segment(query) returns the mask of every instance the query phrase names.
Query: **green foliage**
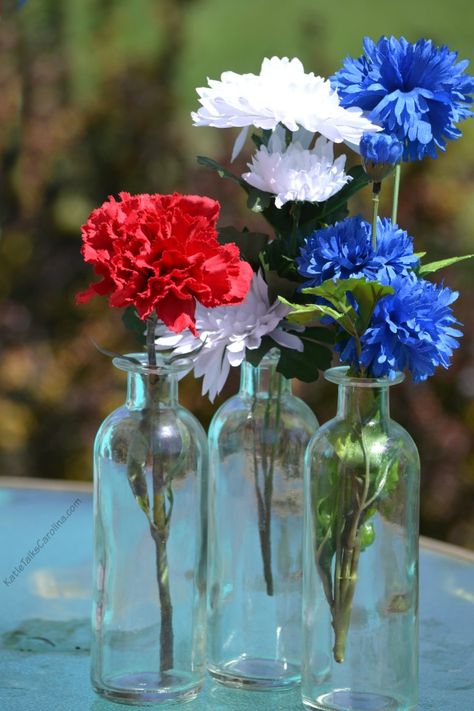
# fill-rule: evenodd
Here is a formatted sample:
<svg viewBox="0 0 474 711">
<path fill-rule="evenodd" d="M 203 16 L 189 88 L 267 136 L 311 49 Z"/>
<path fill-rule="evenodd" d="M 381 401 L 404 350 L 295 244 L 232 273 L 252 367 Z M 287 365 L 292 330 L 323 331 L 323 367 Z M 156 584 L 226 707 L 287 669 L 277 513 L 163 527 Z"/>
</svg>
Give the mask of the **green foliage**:
<svg viewBox="0 0 474 711">
<path fill-rule="evenodd" d="M 235 243 L 239 248 L 242 258 L 248 262 L 256 272 L 260 265 L 260 254 L 267 244 L 269 239 L 268 235 L 261 233 L 254 232 L 244 229 L 242 232 L 231 226 L 229 226 L 219 229 L 219 240 L 220 244 Z"/>
<path fill-rule="evenodd" d="M 209 168 L 214 171 L 222 178 L 226 177 L 236 182 L 240 185 L 245 188 L 246 184 L 245 181 L 212 159 L 204 156 L 197 156 L 197 160 L 198 164 L 203 166 Z"/>
<path fill-rule="evenodd" d="M 368 282 L 363 279 L 351 278 L 337 281 L 327 280 L 319 286 L 303 289 L 303 294 L 309 294 L 325 301 L 323 303 L 299 304 L 292 304 L 284 299 L 280 300 L 294 310 L 286 318 L 302 324 L 306 324 L 322 316 L 330 317 L 342 327 L 348 334 L 357 338 L 361 337 L 369 325 L 373 311 L 378 301 L 394 291 L 392 287 L 383 285 L 377 282 Z M 357 304 L 357 310 L 354 306 L 354 300 Z"/>
<path fill-rule="evenodd" d="M 263 357 L 273 348 L 279 347 L 280 356 L 276 370 L 289 379 L 296 378 L 304 382 L 313 382 L 318 378 L 319 372 L 327 369 L 331 365 L 332 350 L 327 346 L 333 343 L 333 334 L 328 329 L 320 327 L 306 329 L 302 333 L 297 334 L 303 342 L 304 351 L 300 352 L 276 344 L 274 340 L 267 336 L 263 338 L 259 349 L 246 351 L 246 360 L 254 367 L 258 366 Z"/>
<path fill-rule="evenodd" d="M 280 277 L 285 277 L 291 281 L 301 282 L 301 278 L 298 273 L 295 262 L 295 258 L 299 253 L 299 249 L 304 240 L 300 235 L 296 235 L 294 239 L 289 236 L 282 236 L 273 240 L 267 244 L 261 256 L 261 261 L 265 271 L 275 271 Z"/>
<path fill-rule="evenodd" d="M 262 130 L 260 134 L 253 133 L 251 136 L 253 142 L 258 150 L 262 145 L 267 146 L 269 141 L 272 134 L 272 130 Z"/>
<path fill-rule="evenodd" d="M 130 306 L 123 311 L 122 320 L 125 327 L 133 333 L 138 343 L 143 347 L 146 343 L 146 329 L 143 320 L 139 318 L 134 307 Z"/>
<path fill-rule="evenodd" d="M 265 273 L 265 279 L 267 283 L 270 304 L 272 303 L 281 296 L 288 299 L 296 298 L 297 283 L 289 278 L 280 276 L 277 271 L 271 270 L 267 270 Z"/>
<path fill-rule="evenodd" d="M 304 349 L 300 352 L 294 349 L 288 349 L 280 346 L 280 358 L 277 366 L 277 370 L 288 379 L 293 378 L 297 378 L 304 382 L 312 382 L 317 379 L 320 371 L 324 371 L 330 367 L 332 358 L 332 350 L 319 341 L 326 339 L 325 343 L 329 343 L 331 337 L 329 331 L 323 328 L 313 328 L 307 329 L 299 335 L 303 343 Z"/>
<path fill-rule="evenodd" d="M 374 542 L 375 538 L 375 529 L 373 523 L 369 521 L 367 521 L 361 525 L 358 534 L 360 543 L 360 547 L 361 551 L 365 550 L 368 547 Z"/>
<path fill-rule="evenodd" d="M 263 336 L 261 344 L 258 349 L 246 349 L 246 361 L 256 368 L 259 365 L 264 356 L 272 349 L 276 347 L 276 343 L 269 336 Z"/>
<path fill-rule="evenodd" d="M 444 268 L 452 265 L 472 258 L 474 255 L 471 254 L 467 255 L 445 259 L 421 265 L 418 272 L 420 276 L 423 276 L 430 273 L 433 273 Z"/>
</svg>

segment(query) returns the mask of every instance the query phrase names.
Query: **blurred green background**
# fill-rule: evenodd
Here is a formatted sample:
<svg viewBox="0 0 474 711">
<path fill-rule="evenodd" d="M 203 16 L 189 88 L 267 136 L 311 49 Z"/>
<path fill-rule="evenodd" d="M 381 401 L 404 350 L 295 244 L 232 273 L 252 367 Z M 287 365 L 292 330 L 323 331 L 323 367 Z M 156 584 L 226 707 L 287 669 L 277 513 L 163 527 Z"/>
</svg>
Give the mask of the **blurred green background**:
<svg viewBox="0 0 474 711">
<path fill-rule="evenodd" d="M 93 436 L 102 418 L 124 398 L 124 379 L 94 347 L 91 338 L 110 351 L 123 352 L 135 349 L 132 337 L 124 330 L 120 314 L 98 299 L 83 307 L 74 306 L 74 295 L 93 277 L 80 256 L 80 224 L 109 194 L 124 190 L 135 192 L 193 192 L 217 197 L 222 203 L 221 224 L 262 228 L 258 217 L 248 214 L 240 190 L 196 165 L 195 154 L 206 154 L 226 164 L 235 135 L 232 131 L 192 128 L 189 113 L 198 106 L 194 89 L 227 69 L 258 72 L 263 56 L 300 56 L 307 70 L 329 76 L 347 54 L 360 55 L 363 35 L 402 34 L 413 41 L 424 35 L 459 51 L 460 57 L 473 59 L 473 0 L 373 2 L 342 0 L 332 4 L 308 0 L 277 3 L 273 0 L 68 0 L 31 0 L 22 4 L 13 0 L 1 3 L 0 42 L 0 335 L 0 475 L 29 476 L 90 480 Z M 422 533 L 474 548 L 474 264 L 465 263 L 438 277 L 463 293 L 455 308 L 466 334 L 451 369 L 414 388 L 409 381 L 394 389 L 392 411 L 418 442 L 423 468 Z M 404 167 L 399 223 L 416 237 L 417 251 L 428 249 L 433 260 L 474 251 L 474 123 L 463 123 L 464 137 L 437 160 Z M 219 402 L 212 405 L 200 395 L 200 384 L 188 376 L 182 387 L 182 399 L 207 425 L 218 404 L 238 387 L 238 373 L 234 372 Z M 324 422 L 335 413 L 335 388 L 321 381 L 310 386 L 294 385 Z M 352 209 L 367 211 L 366 195 Z M 234 169 L 244 169 L 247 152 Z"/>
</svg>

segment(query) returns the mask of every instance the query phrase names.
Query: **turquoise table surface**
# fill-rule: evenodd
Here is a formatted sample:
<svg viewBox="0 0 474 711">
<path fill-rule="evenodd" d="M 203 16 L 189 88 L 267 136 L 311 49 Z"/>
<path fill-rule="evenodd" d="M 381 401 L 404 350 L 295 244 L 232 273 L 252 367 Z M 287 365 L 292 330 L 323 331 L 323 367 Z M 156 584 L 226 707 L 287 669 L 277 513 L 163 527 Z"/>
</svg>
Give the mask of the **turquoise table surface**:
<svg viewBox="0 0 474 711">
<path fill-rule="evenodd" d="M 94 694 L 89 683 L 89 620 L 91 577 L 92 527 L 91 494 L 89 488 L 53 488 L 45 483 L 19 483 L 0 479 L 1 578 L 0 613 L 0 711 L 116 711 L 141 708 L 104 701 Z M 423 539 L 421 547 L 420 613 L 421 625 L 420 688 L 419 710 L 424 711 L 470 711 L 474 709 L 474 556 L 459 549 Z M 224 709 L 239 711 L 290 711 L 303 709 L 297 690 L 272 693 L 227 690 L 208 681 L 201 696 L 184 707 L 190 711 L 217 711 Z"/>
</svg>

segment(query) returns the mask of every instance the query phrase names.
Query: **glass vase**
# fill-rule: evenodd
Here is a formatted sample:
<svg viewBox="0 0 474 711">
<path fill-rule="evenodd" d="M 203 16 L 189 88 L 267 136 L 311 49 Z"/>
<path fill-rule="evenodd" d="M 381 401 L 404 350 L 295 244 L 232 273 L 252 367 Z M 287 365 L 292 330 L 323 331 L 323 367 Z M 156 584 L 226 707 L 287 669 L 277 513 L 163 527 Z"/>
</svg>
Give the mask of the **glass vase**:
<svg viewBox="0 0 474 711">
<path fill-rule="evenodd" d="M 244 361 L 241 370 L 240 392 L 223 404 L 214 417 L 209 430 L 210 462 L 208 610 L 208 668 L 214 679 L 229 686 L 263 689 L 288 688 L 300 681 L 301 643 L 303 475 L 304 450 L 317 426 L 316 418 L 306 404 L 292 394 L 290 382 L 277 372 L 278 353 L 270 352 L 256 368 Z"/>
<path fill-rule="evenodd" d="M 167 364 L 163 361 L 153 368 L 147 366 L 143 355 L 113 359 L 114 366 L 128 373 L 127 402 L 108 416 L 99 429 L 94 447 L 94 523 L 95 541 L 92 631 L 92 683 L 97 693 L 114 700 L 131 704 L 148 704 L 160 702 L 180 702 L 193 699 L 202 685 L 205 673 L 207 497 L 207 441 L 201 425 L 177 400 L 177 380 L 186 363 Z"/>
<path fill-rule="evenodd" d="M 402 374 L 396 380 L 352 378 L 344 367 L 329 370 L 325 377 L 339 387 L 337 416 L 320 429 L 310 442 L 305 459 L 305 498 L 303 612 L 304 657 L 302 671 L 302 694 L 305 707 L 322 711 L 411 711 L 416 708 L 418 677 L 418 531 L 419 509 L 419 460 L 416 446 L 407 432 L 389 417 L 389 386 L 402 381 Z"/>
</svg>

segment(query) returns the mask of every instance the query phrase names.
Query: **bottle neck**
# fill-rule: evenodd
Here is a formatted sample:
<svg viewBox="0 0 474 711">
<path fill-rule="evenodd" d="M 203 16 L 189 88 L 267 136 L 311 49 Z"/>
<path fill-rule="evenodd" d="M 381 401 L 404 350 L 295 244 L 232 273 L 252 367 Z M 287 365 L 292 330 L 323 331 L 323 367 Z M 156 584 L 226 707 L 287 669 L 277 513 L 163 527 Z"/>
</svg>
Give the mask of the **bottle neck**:
<svg viewBox="0 0 474 711">
<path fill-rule="evenodd" d="M 338 405 L 337 414 L 340 419 L 350 420 L 354 420 L 363 424 L 363 425 L 376 424 L 384 425 L 388 424 L 390 418 L 389 403 L 389 387 L 379 385 L 372 387 L 354 385 L 352 380 L 351 384 L 340 383 L 338 387 Z"/>
<path fill-rule="evenodd" d="M 275 370 L 278 362 L 278 357 L 272 356 L 263 358 L 259 365 L 255 367 L 248 362 L 244 361 L 241 366 L 240 394 L 252 398 L 256 397 L 265 398 L 277 398 L 284 394 L 291 394 L 291 382 Z"/>
<path fill-rule="evenodd" d="M 126 404 L 129 409 L 141 409 L 150 408 L 155 409 L 174 408 L 178 403 L 178 389 L 177 374 L 172 372 L 167 372 L 158 375 L 153 373 L 149 373 L 136 371 L 128 371 L 127 390 Z"/>
</svg>

